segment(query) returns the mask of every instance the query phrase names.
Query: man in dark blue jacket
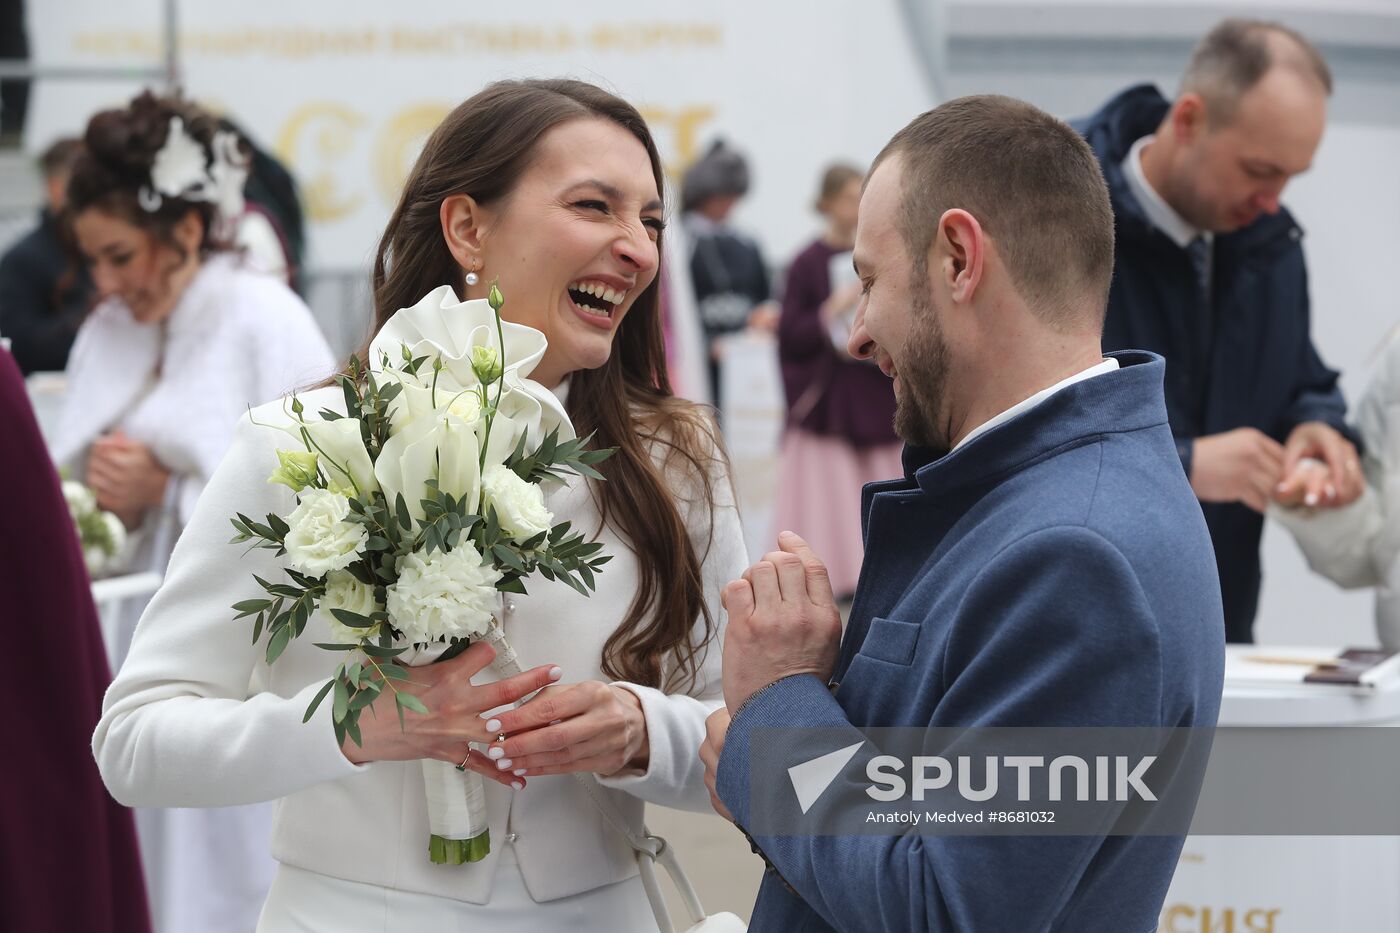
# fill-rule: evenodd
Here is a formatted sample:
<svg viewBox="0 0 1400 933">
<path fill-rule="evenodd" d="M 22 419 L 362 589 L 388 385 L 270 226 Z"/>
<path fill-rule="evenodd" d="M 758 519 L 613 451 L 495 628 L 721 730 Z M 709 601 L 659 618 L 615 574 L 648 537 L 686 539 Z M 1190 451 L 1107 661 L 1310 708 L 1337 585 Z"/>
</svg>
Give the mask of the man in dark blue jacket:
<svg viewBox="0 0 1400 933">
<path fill-rule="evenodd" d="M 1355 449 L 1345 435 L 1345 404 L 1336 383 L 1338 375 L 1322 363 L 1310 340 L 1307 280 L 1300 229 L 1279 199 L 1287 180 L 1309 167 L 1323 131 L 1331 77 L 1321 55 L 1297 33 L 1272 24 L 1228 19 L 1201 41 L 1184 76 L 1181 95 L 1171 104 L 1151 85 L 1130 88 L 1078 126 L 1092 145 L 1107 179 L 1117 223 L 1115 270 L 1103 340 L 1105 350 L 1144 349 L 1167 358 L 1166 403 L 1179 454 L 1210 528 L 1218 562 L 1228 641 L 1251 642 L 1261 580 L 1259 551 L 1264 511 L 1281 480 L 1291 486 L 1305 482 L 1297 466 L 1305 457 L 1327 462 L 1305 494 L 1311 506 L 1341 506 L 1359 495 L 1363 486 Z"/>
<path fill-rule="evenodd" d="M 717 810 L 746 830 L 754 825 L 753 800 L 784 784 L 801 755 L 776 767 L 756 756 L 755 729 L 817 726 L 847 732 L 858 745 L 868 727 L 1214 727 L 1223 673 L 1223 628 L 1218 584 L 1206 526 L 1178 461 L 1163 396 L 1163 360 L 1145 352 L 1103 357 L 1099 340 L 1112 270 L 1113 226 L 1108 194 L 1091 150 L 1069 126 L 1026 104 L 997 96 L 952 101 L 920 117 L 895 136 L 876 162 L 861 202 L 854 257 L 865 292 L 849 347 L 894 378 L 897 430 L 906 441 L 905 478 L 865 488 L 865 561 L 845 639 L 822 564 L 799 537 L 783 532 L 779 548 L 725 589 L 724 708 L 711 716 L 702 756 Z M 754 931 L 1076 931 L 1153 931 L 1181 848 L 1181 836 L 776 835 L 751 833 L 770 866 L 753 913 Z"/>
<path fill-rule="evenodd" d="M 82 145 L 78 139 L 62 139 L 50 146 L 40 158 L 47 200 L 36 228 L 21 239 L 0 258 L 0 336 L 11 340 L 11 351 L 24 376 L 37 371 L 63 371 L 78 329 L 95 297 L 87 269 L 71 259 L 75 254 L 64 245 L 67 238 L 62 219 L 68 179 Z"/>
</svg>

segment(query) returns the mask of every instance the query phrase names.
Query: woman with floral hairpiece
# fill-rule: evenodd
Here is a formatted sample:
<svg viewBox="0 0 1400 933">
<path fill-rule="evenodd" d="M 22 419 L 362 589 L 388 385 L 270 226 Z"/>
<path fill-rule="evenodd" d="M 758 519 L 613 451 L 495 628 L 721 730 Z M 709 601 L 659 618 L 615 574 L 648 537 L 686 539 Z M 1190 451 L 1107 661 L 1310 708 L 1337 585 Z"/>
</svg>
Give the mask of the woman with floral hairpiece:
<svg viewBox="0 0 1400 933">
<path fill-rule="evenodd" d="M 99 113 L 90 120 L 69 185 L 68 214 L 101 300 L 80 329 L 67 368 L 68 392 L 53 451 L 55 460 L 92 488 L 101 507 L 115 513 L 134 534 L 127 569 L 164 571 L 174 544 L 203 489 L 231 442 L 238 419 L 250 407 L 327 376 L 336 364 L 306 305 L 283 282 L 248 268 L 225 240 L 241 211 L 246 159 L 236 135 L 222 131 L 216 119 L 186 100 L 143 93 L 124 108 Z M 138 811 L 138 827 L 157 930 L 248 931 L 254 923 L 276 864 L 268 856 L 272 806 L 260 805 L 224 809 Z M 116 665 L 120 665 L 141 607 L 126 605 L 117 626 Z"/>
</svg>

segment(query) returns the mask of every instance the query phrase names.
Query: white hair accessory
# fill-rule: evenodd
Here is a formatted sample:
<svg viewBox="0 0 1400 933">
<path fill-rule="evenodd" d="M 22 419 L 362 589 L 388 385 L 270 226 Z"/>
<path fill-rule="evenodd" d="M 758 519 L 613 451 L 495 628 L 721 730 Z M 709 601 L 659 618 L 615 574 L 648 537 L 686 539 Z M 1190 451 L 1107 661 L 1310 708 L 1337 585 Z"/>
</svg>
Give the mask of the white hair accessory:
<svg viewBox="0 0 1400 933">
<path fill-rule="evenodd" d="M 148 212 L 159 210 L 166 196 L 214 204 L 218 221 L 221 226 L 231 225 L 244 211 L 244 186 L 248 173 L 248 162 L 240 152 L 237 134 L 226 130 L 216 131 L 212 144 L 212 159 L 206 157 L 203 147 L 187 133 L 181 116 L 172 116 L 166 141 L 155 155 L 151 170 L 151 184 L 140 189 L 138 199 L 141 207 Z"/>
</svg>

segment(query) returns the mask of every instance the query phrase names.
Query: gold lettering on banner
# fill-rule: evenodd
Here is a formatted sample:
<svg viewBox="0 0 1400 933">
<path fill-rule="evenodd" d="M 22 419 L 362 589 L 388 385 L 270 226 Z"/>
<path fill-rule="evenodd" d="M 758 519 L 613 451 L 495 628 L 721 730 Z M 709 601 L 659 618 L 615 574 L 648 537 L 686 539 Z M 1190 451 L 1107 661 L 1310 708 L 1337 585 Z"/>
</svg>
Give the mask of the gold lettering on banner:
<svg viewBox="0 0 1400 933">
<path fill-rule="evenodd" d="M 404 181 L 425 140 L 450 112 L 451 107 L 440 103 L 426 103 L 406 109 L 395 115 L 381 132 L 374 153 L 374 176 L 381 195 L 387 203 L 394 204 L 398 201 Z"/>
<path fill-rule="evenodd" d="M 1244 914 L 1245 930 L 1249 933 L 1274 933 L 1276 916 L 1282 911 L 1278 908 L 1269 910 L 1259 909 L 1253 909 Z"/>
<path fill-rule="evenodd" d="M 722 25 L 715 23 L 658 23 L 643 23 L 598 24 L 588 32 L 588 43 L 593 50 L 607 52 L 639 52 L 665 48 L 672 51 L 688 48 L 710 48 L 722 46 L 724 33 Z"/>
<path fill-rule="evenodd" d="M 717 109 L 711 105 L 693 105 L 674 108 L 655 106 L 641 106 L 639 110 L 655 135 L 660 137 L 663 131 L 671 134 L 670 146 L 658 145 L 661 149 L 670 155 L 664 168 L 669 176 L 677 177 L 699 156 L 698 147 L 700 131 L 704 124 L 713 120 Z"/>
<path fill-rule="evenodd" d="M 1282 912 L 1281 908 L 1266 909 L 1260 908 L 1251 909 L 1196 907 L 1177 903 L 1169 907 L 1162 915 L 1157 933 L 1275 933 L 1275 922 L 1278 915 Z"/>
<path fill-rule="evenodd" d="M 185 58 L 258 58 L 303 61 L 311 59 L 364 57 L 383 52 L 398 56 L 453 56 L 469 53 L 511 55 L 555 54 L 582 51 L 629 54 L 662 53 L 723 48 L 724 24 L 712 22 L 602 22 L 578 28 L 565 24 L 452 22 L 425 25 L 363 26 L 321 28 L 289 25 L 276 27 L 251 26 L 180 31 L 180 49 Z M 105 29 L 72 32 L 70 44 L 73 52 L 86 57 L 158 60 L 163 53 L 163 38 L 157 30 Z"/>
<path fill-rule="evenodd" d="M 363 199 L 359 196 L 340 196 L 334 176 L 328 169 L 311 175 L 308 162 L 335 162 L 344 158 L 351 148 L 354 133 L 365 122 L 362 116 L 346 107 L 328 102 L 313 102 L 298 108 L 287 120 L 275 143 L 275 150 L 292 168 L 299 179 L 308 218 L 316 223 L 334 221 L 357 210 Z M 304 143 L 309 143 L 318 158 L 314 160 L 302 157 Z"/>
</svg>

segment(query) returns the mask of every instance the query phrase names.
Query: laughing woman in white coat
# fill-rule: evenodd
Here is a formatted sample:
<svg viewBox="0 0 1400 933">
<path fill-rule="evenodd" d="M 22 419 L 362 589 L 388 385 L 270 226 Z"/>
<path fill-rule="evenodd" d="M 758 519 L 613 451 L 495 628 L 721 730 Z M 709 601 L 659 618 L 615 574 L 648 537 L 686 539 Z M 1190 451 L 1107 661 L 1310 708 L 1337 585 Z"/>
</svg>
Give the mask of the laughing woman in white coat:
<svg viewBox="0 0 1400 933">
<path fill-rule="evenodd" d="M 619 451 L 600 466 L 607 483 L 574 478 L 547 499 L 556 518 L 593 531 L 612 556 L 591 598 L 538 578 L 505 608 L 504 629 L 526 672 L 493 683 L 490 646 L 478 644 L 451 661 L 413 670 L 413 686 L 432 713 L 409 715 L 402 731 L 391 701 L 360 719 L 363 744 L 336 745 L 327 703 L 304 725 L 303 713 L 330 671 L 321 617 L 269 668 L 228 606 L 247 597 L 251 574 L 276 573 L 275 557 L 228 545 L 231 512 L 286 514 L 290 491 L 265 482 L 275 467 L 282 405 L 269 405 L 246 418 L 173 555 L 166 583 L 141 621 L 126 665 L 108 695 L 93 747 L 113 795 L 129 804 L 203 807 L 280 798 L 272 852 L 281 864 L 259 925 L 261 931 L 529 930 L 620 931 L 656 929 L 632 850 L 570 773 L 591 772 L 634 830 L 640 829 L 644 802 L 704 811 L 709 803 L 697 754 L 707 715 L 721 704 L 719 591 L 747 565 L 728 473 L 707 415 L 669 392 L 656 286 L 663 224 L 661 163 L 646 125 L 632 106 L 590 85 L 564 80 L 494 84 L 454 110 L 428 140 L 381 242 L 374 275 L 376 326 L 444 284 L 468 299 L 484 297 L 493 279 L 507 296 L 506 317 L 544 332 L 549 346 L 531 377 L 560 395 L 578 432 Z M 473 750 L 466 763 L 484 776 L 492 852 L 482 861 L 460 866 L 431 864 L 420 759 L 462 762 L 470 742 L 492 745 L 493 759 Z M 338 388 L 303 394 L 309 411 L 337 405 Z M 546 684 L 551 687 L 509 714 L 498 709 Z M 498 716 L 504 741 L 486 725 Z"/>
<path fill-rule="evenodd" d="M 239 253 L 221 248 L 223 234 L 242 202 L 241 156 L 235 136 L 220 135 L 217 120 L 188 101 L 148 94 L 92 118 L 71 177 L 68 202 L 76 237 L 102 299 L 80 329 L 67 366 L 68 395 L 53 446 L 54 458 L 94 489 L 99 505 L 116 513 L 133 533 L 125 570 L 164 572 L 171 550 L 248 408 L 327 377 L 336 364 L 306 305 L 280 281 L 246 268 Z M 254 921 L 277 867 L 267 853 L 273 823 L 271 804 L 207 810 L 142 809 L 136 817 L 151 908 L 158 932 L 246 933 Z M 112 627 L 114 667 L 120 665 L 142 606 L 126 602 Z"/>
</svg>

